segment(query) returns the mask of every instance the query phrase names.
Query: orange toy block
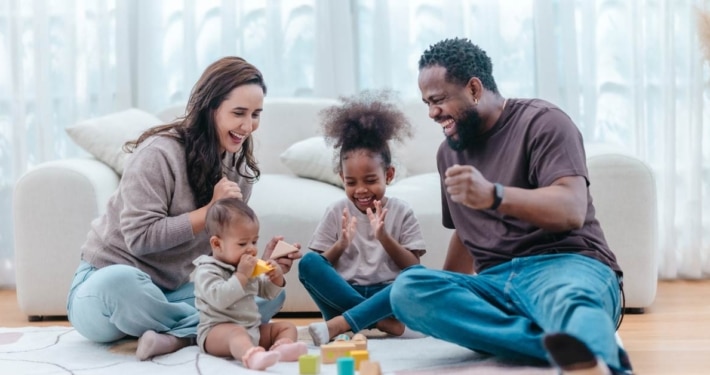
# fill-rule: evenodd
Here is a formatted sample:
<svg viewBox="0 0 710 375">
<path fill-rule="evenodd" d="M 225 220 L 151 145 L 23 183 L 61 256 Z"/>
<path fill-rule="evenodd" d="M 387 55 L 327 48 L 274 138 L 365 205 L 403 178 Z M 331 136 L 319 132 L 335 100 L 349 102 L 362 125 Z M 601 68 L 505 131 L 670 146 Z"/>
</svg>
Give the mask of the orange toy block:
<svg viewBox="0 0 710 375">
<path fill-rule="evenodd" d="M 338 341 L 332 343 L 321 345 L 321 358 L 323 364 L 330 364 L 335 363 L 338 358 L 347 356 L 351 351 L 356 350 L 356 345 L 349 342 L 342 341 Z"/>
<path fill-rule="evenodd" d="M 266 261 L 259 259 L 258 261 L 257 259 L 257 264 L 255 265 L 254 270 L 251 276 L 251 277 L 255 277 L 260 275 L 273 269 L 273 267 L 269 265 Z"/>
<path fill-rule="evenodd" d="M 379 362 L 375 361 L 363 360 L 360 364 L 359 375 L 382 375 L 382 373 Z"/>
<path fill-rule="evenodd" d="M 349 356 L 353 358 L 355 362 L 355 369 L 358 370 L 360 369 L 360 364 L 365 360 L 369 360 L 369 354 L 367 350 L 354 350 L 350 351 Z"/>
<path fill-rule="evenodd" d="M 298 251 L 299 249 L 292 245 L 286 242 L 279 240 L 276 245 L 269 259 L 275 259 L 283 257 L 290 253 Z"/>
<path fill-rule="evenodd" d="M 356 334 L 351 338 L 350 342 L 356 345 L 356 350 L 367 350 L 367 337 L 362 334 Z"/>
</svg>

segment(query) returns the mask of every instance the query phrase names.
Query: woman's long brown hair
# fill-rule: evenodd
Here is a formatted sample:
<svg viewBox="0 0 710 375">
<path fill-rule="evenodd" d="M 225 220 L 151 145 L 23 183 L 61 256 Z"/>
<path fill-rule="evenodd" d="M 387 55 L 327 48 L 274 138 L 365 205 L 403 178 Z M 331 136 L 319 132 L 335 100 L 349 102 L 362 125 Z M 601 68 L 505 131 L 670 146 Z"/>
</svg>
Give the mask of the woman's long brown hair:
<svg viewBox="0 0 710 375">
<path fill-rule="evenodd" d="M 172 123 L 158 126 L 148 129 L 137 139 L 125 143 L 123 149 L 127 152 L 131 152 L 150 136 L 157 135 L 174 137 L 184 145 L 188 179 L 195 198 L 196 207 L 202 207 L 211 201 L 214 187 L 222 177 L 221 156 L 219 150 L 219 140 L 214 119 L 214 112 L 234 88 L 244 85 L 253 84 L 260 85 L 265 95 L 267 90 L 262 74 L 258 69 L 240 57 L 224 57 L 211 64 L 204 72 L 193 88 L 186 109 L 185 116 Z M 253 153 L 253 140 L 251 135 L 245 139 L 240 152 L 232 162 L 242 176 L 252 181 L 257 180 L 261 174 Z M 244 163 L 248 167 L 245 173 L 243 170 Z"/>
</svg>

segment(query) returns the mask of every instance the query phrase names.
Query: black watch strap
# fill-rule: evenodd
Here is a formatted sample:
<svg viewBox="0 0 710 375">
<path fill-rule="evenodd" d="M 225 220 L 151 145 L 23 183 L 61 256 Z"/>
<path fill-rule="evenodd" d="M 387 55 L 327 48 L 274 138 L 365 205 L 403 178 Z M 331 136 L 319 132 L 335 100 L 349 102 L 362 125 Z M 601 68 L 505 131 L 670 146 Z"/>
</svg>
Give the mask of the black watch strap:
<svg viewBox="0 0 710 375">
<path fill-rule="evenodd" d="M 499 183 L 495 183 L 494 186 L 494 201 L 491 207 L 489 208 L 492 210 L 496 210 L 500 205 L 503 199 L 503 187 L 504 186 Z"/>
</svg>

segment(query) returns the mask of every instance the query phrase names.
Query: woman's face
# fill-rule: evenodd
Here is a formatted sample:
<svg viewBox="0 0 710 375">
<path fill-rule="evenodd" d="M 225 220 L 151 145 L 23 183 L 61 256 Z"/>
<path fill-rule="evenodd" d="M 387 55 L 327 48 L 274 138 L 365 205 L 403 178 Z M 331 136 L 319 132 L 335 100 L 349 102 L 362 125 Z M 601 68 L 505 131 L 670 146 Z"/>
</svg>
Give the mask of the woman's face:
<svg viewBox="0 0 710 375">
<path fill-rule="evenodd" d="M 260 116 L 263 108 L 264 93 L 262 87 L 257 84 L 248 84 L 234 88 L 216 110 L 214 115 L 219 141 L 219 145 L 220 153 L 226 152 L 235 153 L 239 151 L 247 137 L 258 128 Z"/>
</svg>

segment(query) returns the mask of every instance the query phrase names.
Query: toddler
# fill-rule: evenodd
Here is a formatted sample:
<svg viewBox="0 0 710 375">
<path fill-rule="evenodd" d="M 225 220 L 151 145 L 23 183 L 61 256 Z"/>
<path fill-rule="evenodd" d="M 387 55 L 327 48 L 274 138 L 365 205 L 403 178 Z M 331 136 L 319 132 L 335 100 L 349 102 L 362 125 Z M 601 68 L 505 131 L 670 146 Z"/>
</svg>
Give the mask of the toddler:
<svg viewBox="0 0 710 375">
<path fill-rule="evenodd" d="M 277 296 L 286 283 L 280 266 L 273 260 L 266 261 L 271 269 L 263 274 L 252 277 L 257 261 L 257 242 L 259 238 L 259 222 L 253 210 L 237 197 L 217 200 L 207 211 L 206 229 L 210 235 L 211 256 L 203 255 L 193 261 L 196 267 L 193 276 L 195 288 L 195 304 L 200 313 L 200 321 L 197 332 L 197 343 L 201 350 L 212 355 L 234 358 L 241 361 L 244 366 L 251 369 L 263 370 L 279 361 L 296 361 L 300 355 L 308 353 L 306 343 L 297 342 L 297 329 L 291 322 L 271 322 L 263 324 L 255 301 L 255 296 L 271 299 Z"/>
</svg>

